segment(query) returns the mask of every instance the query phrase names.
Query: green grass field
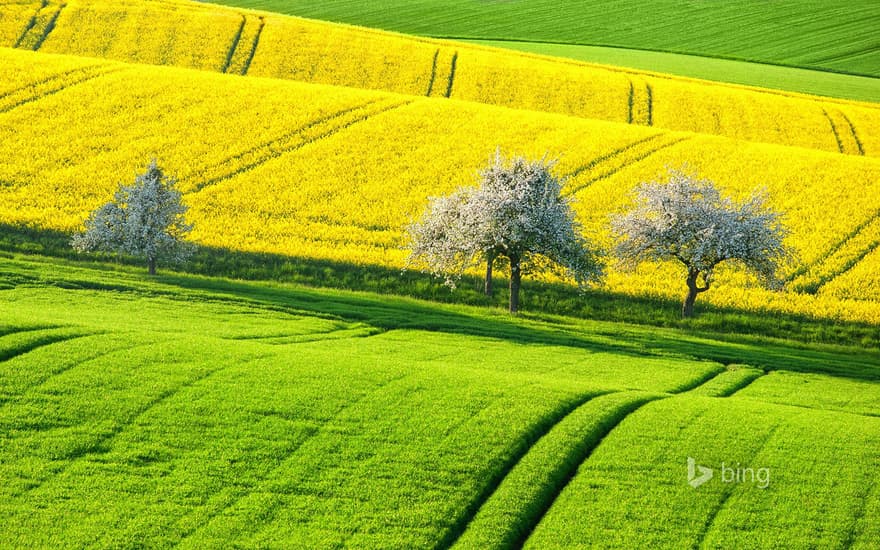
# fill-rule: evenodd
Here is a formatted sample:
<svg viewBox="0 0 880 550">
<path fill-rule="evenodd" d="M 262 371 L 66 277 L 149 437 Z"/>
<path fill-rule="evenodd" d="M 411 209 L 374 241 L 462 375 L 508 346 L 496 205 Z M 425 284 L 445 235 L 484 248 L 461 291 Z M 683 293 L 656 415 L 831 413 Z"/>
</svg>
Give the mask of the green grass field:
<svg viewBox="0 0 880 550">
<path fill-rule="evenodd" d="M 163 272 L 154 280 L 133 268 L 6 254 L 0 261 L 0 411 L 1 541 L 12 547 L 214 547 L 501 548 L 519 544 L 539 548 L 595 544 L 748 547 L 772 545 L 875 548 L 880 542 L 880 495 L 874 478 L 880 450 L 880 350 L 717 336 L 712 339 L 684 330 L 531 315 L 513 319 L 494 308 L 442 305 L 404 298 L 267 283 L 248 283 Z M 686 457 L 718 469 L 722 463 L 771 469 L 767 488 L 715 479 L 695 489 L 687 484 Z M 752 366 L 726 365 L 729 355 L 750 359 Z"/>
<path fill-rule="evenodd" d="M 535 0 L 528 2 L 479 2 L 471 0 L 395 0 L 379 3 L 366 0 L 342 0 L 331 2 L 315 0 L 220 0 L 223 3 L 416 34 L 441 37 L 609 46 L 752 61 L 880 77 L 880 52 L 876 38 L 880 20 L 880 4 L 872 0 L 858 0 L 844 4 L 806 0 L 756 2 L 752 0 L 702 1 L 657 0 L 647 3 L 634 0 L 616 0 L 609 2 L 581 2 L 573 0 Z"/>
</svg>

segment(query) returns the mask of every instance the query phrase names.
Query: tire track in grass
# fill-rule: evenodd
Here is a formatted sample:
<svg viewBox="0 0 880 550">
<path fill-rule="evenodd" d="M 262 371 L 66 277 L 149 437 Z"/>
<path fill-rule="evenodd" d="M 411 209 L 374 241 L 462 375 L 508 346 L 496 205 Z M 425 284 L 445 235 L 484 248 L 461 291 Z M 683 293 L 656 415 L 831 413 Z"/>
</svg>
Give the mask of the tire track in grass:
<svg viewBox="0 0 880 550">
<path fill-rule="evenodd" d="M 0 114 L 7 113 L 21 106 L 37 101 L 73 87 L 123 70 L 119 67 L 109 67 L 101 65 L 97 65 L 71 71 L 65 74 L 80 72 L 85 73 L 66 80 L 61 80 L 62 75 L 49 79 L 43 84 L 38 85 L 36 90 L 31 86 L 20 89 L 16 92 L 8 94 L 0 100 Z"/>
<path fill-rule="evenodd" d="M 151 410 L 182 391 L 191 387 L 221 371 L 234 366 L 244 366 L 272 356 L 274 354 L 265 354 L 256 356 L 241 363 L 232 361 L 217 367 L 206 369 L 194 377 L 178 385 L 163 390 L 126 416 L 118 421 L 114 421 L 114 427 L 76 451 L 68 455 L 61 467 L 27 489 L 27 493 L 33 493 L 68 470 L 72 466 L 89 455 L 101 454 L 106 452 L 106 446 L 115 438 Z M 149 345 L 135 347 L 151 347 Z"/>
<path fill-rule="evenodd" d="M 87 73 L 92 70 L 102 67 L 102 64 L 96 64 L 76 68 L 60 72 L 12 89 L 0 94 L 0 109 L 3 109 L 3 100 L 27 92 L 31 89 L 45 85 L 50 85 L 59 81 L 63 82 L 65 78 L 71 77 L 79 73 Z"/>
<path fill-rule="evenodd" d="M 661 397 L 641 392 L 611 392 L 583 400 L 559 419 L 529 447 L 491 488 L 491 492 L 480 499 L 477 506 L 452 527 L 436 548 L 447 548 L 454 545 L 465 548 L 505 548 L 521 546 L 552 505 L 558 495 L 573 477 L 578 467 L 605 436 L 627 416 L 645 404 Z"/>
<path fill-rule="evenodd" d="M 140 348 L 148 348 L 163 341 L 153 341 L 146 344 L 135 344 L 114 348 L 104 351 L 99 351 L 93 352 L 87 356 L 70 362 L 64 367 L 52 372 L 19 394 L 19 396 L 24 395 L 28 391 L 32 391 L 44 386 L 52 379 L 61 376 L 69 371 L 101 358 L 122 352 L 128 352 Z M 106 333 L 95 333 L 64 340 L 62 342 L 71 341 L 77 338 L 87 338 L 92 336 L 99 337 L 106 336 Z M 9 404 L 10 399 L 4 396 L 0 395 L 0 409 Z M 56 344 L 61 342 L 53 342 Z"/>
<path fill-rule="evenodd" d="M 20 343 L 14 344 L 10 347 L 0 348 L 0 363 L 5 362 L 40 348 L 64 341 L 95 335 L 100 333 L 87 332 L 75 327 L 63 327 L 56 329 L 47 329 L 45 334 L 40 334 L 34 335 L 29 333 L 37 331 L 26 331 L 16 332 L 5 336 L 4 339 L 16 336 L 22 334 L 27 334 L 31 337 Z M 0 341 L 0 347 L 4 342 Z"/>
<path fill-rule="evenodd" d="M 259 24 L 252 41 L 250 49 L 246 58 L 242 64 L 241 75 L 247 75 L 247 73 L 255 55 L 265 24 L 265 20 L 263 16 L 259 16 Z"/>
<path fill-rule="evenodd" d="M 727 371 L 719 366 L 663 395 L 636 391 L 602 393 L 585 396 L 553 416 L 552 421 L 542 428 L 531 444 L 522 449 L 488 486 L 449 530 L 435 548 L 448 548 L 459 543 L 463 547 L 521 547 L 530 535 L 583 463 L 607 435 L 627 417 L 647 403 L 673 395 L 691 392 L 708 384 Z"/>
<path fill-rule="evenodd" d="M 359 123 L 401 107 L 411 104 L 414 100 L 387 99 L 383 98 L 345 109 L 311 122 L 277 138 L 237 154 L 203 171 L 221 171 L 220 175 L 200 180 L 189 192 L 197 192 L 260 166 L 280 156 L 294 152 L 310 144 L 333 135 Z M 254 160 L 244 161 L 236 168 L 236 162 L 250 156 Z M 187 178 L 196 179 L 192 174 Z"/>
<path fill-rule="evenodd" d="M 600 169 L 599 173 L 584 181 L 570 187 L 566 192 L 567 197 L 573 195 L 583 190 L 596 182 L 606 179 L 623 169 L 639 162 L 662 150 L 672 147 L 689 139 L 688 137 L 669 136 L 665 134 L 658 134 L 619 149 L 607 155 L 600 157 L 584 167 L 574 171 L 575 176 L 589 170 Z M 604 168 L 605 164 L 609 167 Z"/>
<path fill-rule="evenodd" d="M 195 526 L 181 536 L 176 545 L 180 546 L 206 528 L 217 518 L 226 511 L 233 508 L 254 493 L 265 483 L 272 479 L 272 474 L 282 468 L 288 460 L 296 454 L 303 445 L 318 435 L 337 418 L 366 399 L 413 375 L 413 372 L 404 372 L 382 381 L 353 400 L 341 406 L 323 423 L 312 429 L 277 461 L 276 465 L 261 475 L 257 481 L 237 495 L 233 495 L 229 502 L 223 503 L 214 510 L 209 512 L 206 517 L 199 526 Z M 268 513 L 275 510 L 277 505 L 263 515 L 264 522 L 268 523 L 274 514 Z"/>
<path fill-rule="evenodd" d="M 852 527 L 848 530 L 846 538 L 842 546 L 844 548 L 852 548 L 865 528 L 860 528 L 859 523 L 864 519 L 867 512 L 868 503 L 872 494 L 877 489 L 877 475 L 872 475 L 864 493 L 860 498 L 858 508 L 853 518 Z"/>
<path fill-rule="evenodd" d="M 730 498 L 734 493 L 738 484 L 733 483 L 725 485 L 721 498 L 710 511 L 701 529 L 697 534 L 697 538 L 692 547 L 695 550 L 703 548 L 705 543 L 706 538 L 719 513 L 723 510 Z M 771 428 L 761 444 L 756 451 L 752 453 L 752 464 L 759 457 L 780 426 L 778 423 Z"/>
</svg>

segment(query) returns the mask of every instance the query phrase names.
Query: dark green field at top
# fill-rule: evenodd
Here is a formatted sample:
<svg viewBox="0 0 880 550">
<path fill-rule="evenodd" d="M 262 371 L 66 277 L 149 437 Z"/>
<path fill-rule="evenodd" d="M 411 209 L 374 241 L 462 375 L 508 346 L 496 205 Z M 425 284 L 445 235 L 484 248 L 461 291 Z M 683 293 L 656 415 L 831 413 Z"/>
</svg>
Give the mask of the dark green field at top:
<svg viewBox="0 0 880 550">
<path fill-rule="evenodd" d="M 572 0 L 385 0 L 216 0 L 221 3 L 428 36 L 597 45 L 693 54 L 813 68 L 880 77 L 880 3 L 875 0 L 852 0 L 848 2 L 820 0 L 614 0 L 589 2 Z"/>
</svg>

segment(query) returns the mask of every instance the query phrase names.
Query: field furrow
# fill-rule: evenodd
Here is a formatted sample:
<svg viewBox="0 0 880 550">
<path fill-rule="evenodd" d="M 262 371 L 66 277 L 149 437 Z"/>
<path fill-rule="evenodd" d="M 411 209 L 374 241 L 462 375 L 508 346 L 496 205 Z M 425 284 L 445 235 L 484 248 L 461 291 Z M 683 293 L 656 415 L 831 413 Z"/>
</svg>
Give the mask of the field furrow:
<svg viewBox="0 0 880 550">
<path fill-rule="evenodd" d="M 869 523 L 874 516 L 874 507 L 860 520 L 867 480 L 874 468 L 877 442 L 880 438 L 880 419 L 816 410 L 780 406 L 741 398 L 725 399 L 698 397 L 691 395 L 658 400 L 642 408 L 619 425 L 587 459 L 527 542 L 525 547 L 550 548 L 599 544 L 624 547 L 751 547 L 783 544 L 790 547 L 827 546 L 840 547 L 854 522 Z M 687 479 L 688 458 L 711 469 L 715 475 L 701 479 Z M 810 490 L 810 499 L 804 499 L 804 490 Z M 841 500 L 843 494 L 860 497 Z"/>
<path fill-rule="evenodd" d="M 241 40 L 242 36 L 247 20 L 247 18 L 243 15 L 240 27 L 233 38 L 228 53 L 227 53 L 225 62 L 220 72 L 226 73 L 228 72 L 233 58 L 236 54 L 237 49 Z"/>
<path fill-rule="evenodd" d="M 630 89 L 628 103 L 629 110 L 628 123 L 649 126 L 653 126 L 653 93 L 651 85 L 641 78 L 635 77 L 630 77 Z"/>
<path fill-rule="evenodd" d="M 694 395 L 700 395 L 710 397 L 729 397 L 764 375 L 764 370 L 746 366 L 737 365 L 728 367 L 717 376 L 707 381 L 706 383 L 694 388 L 690 391 Z"/>
<path fill-rule="evenodd" d="M 704 524 L 696 536 L 693 544 L 693 548 L 701 549 L 707 547 L 712 547 L 706 545 L 706 541 L 715 525 L 718 518 L 727 508 L 730 498 L 735 493 L 736 485 L 731 484 L 724 487 L 720 497 L 707 515 Z M 761 454 L 768 445 L 778 430 L 779 426 L 774 424 L 766 434 L 759 446 L 755 451 L 748 455 L 752 464 L 760 462 Z"/>
<path fill-rule="evenodd" d="M 243 17 L 244 21 L 235 50 L 232 53 L 229 64 L 225 72 L 242 75 L 246 75 L 258 47 L 261 33 L 265 23 L 264 16 L 256 17 L 249 15 Z"/>
<path fill-rule="evenodd" d="M 52 342 L 52 345 L 43 345 L 31 349 L 27 355 L 21 354 L 7 360 L 0 370 L 3 391 L 0 395 L 0 406 L 13 406 L 15 401 L 29 392 L 33 392 L 56 376 L 64 375 L 67 371 L 84 365 L 88 367 L 89 362 L 111 354 L 131 350 L 139 345 L 130 342 L 130 335 L 109 335 L 105 334 L 91 335 L 86 334 Z M 34 364 L 49 365 L 41 369 L 33 369 Z"/>
<path fill-rule="evenodd" d="M 0 337 L 0 362 L 7 362 L 17 357 L 34 351 L 42 347 L 90 335 L 89 331 L 76 327 L 61 327 L 55 328 L 23 331 L 11 333 Z"/>
<path fill-rule="evenodd" d="M 447 97 L 508 107 L 652 126 L 671 130 L 715 134 L 740 139 L 857 154 L 878 155 L 880 109 L 875 104 L 843 101 L 769 90 L 706 82 L 476 46 L 392 34 L 374 30 L 186 2 L 91 2 L 68 0 L 53 27 L 39 51 L 107 58 L 138 63 L 159 64 L 395 92 L 419 96 Z M 28 44 L 39 39 L 55 3 L 39 11 L 41 22 L 27 33 Z M 18 5 L 0 4 L 0 10 L 9 9 L 12 20 L 20 21 Z"/>
<path fill-rule="evenodd" d="M 196 192 L 251 170 L 281 155 L 292 153 L 318 140 L 323 139 L 346 129 L 351 126 L 410 103 L 409 101 L 379 99 L 341 111 L 319 119 L 285 134 L 279 138 L 231 157 L 225 162 L 201 173 L 188 175 L 187 179 L 199 181 L 190 190 Z"/>
<path fill-rule="evenodd" d="M 797 271 L 791 279 L 792 287 L 799 292 L 816 293 L 825 285 L 844 274 L 855 266 L 880 246 L 880 210 L 866 221 L 860 224 L 843 239 L 837 243 L 830 249 L 816 262 Z"/>
<path fill-rule="evenodd" d="M 646 159 L 657 152 L 670 148 L 689 139 L 688 137 L 667 134 L 659 136 L 655 139 L 653 137 L 635 142 L 629 146 L 620 149 L 610 154 L 590 162 L 579 174 L 584 174 L 584 178 L 574 176 L 566 192 L 570 195 L 575 195 L 595 183 L 606 179 L 614 175 L 621 170 Z"/>
<path fill-rule="evenodd" d="M 76 86 L 113 73 L 122 70 L 118 67 L 103 65 L 96 65 L 70 70 L 19 88 L 6 93 L 0 98 L 0 114 L 6 113 L 16 108 L 39 100 Z"/>
<path fill-rule="evenodd" d="M 54 28 L 61 11 L 67 5 L 63 3 L 55 4 L 44 0 L 35 14 L 26 26 L 24 31 L 12 46 L 16 48 L 26 49 L 35 51 L 39 49 L 46 38 Z"/>
<path fill-rule="evenodd" d="M 19 2 L 2 6 L 2 16 L 0 16 L 0 47 L 14 47 L 24 36 L 36 22 L 36 14 L 49 2 L 46 0 L 41 1 Z"/>
<path fill-rule="evenodd" d="M 594 397 L 579 405 L 563 417 L 522 456 L 469 518 L 459 536 L 451 540 L 448 536 L 438 547 L 445 547 L 450 543 L 455 548 L 509 548 L 521 546 L 546 512 L 567 482 L 573 477 L 578 466 L 587 458 L 594 447 L 625 417 L 658 396 L 639 392 L 621 392 Z"/>
</svg>

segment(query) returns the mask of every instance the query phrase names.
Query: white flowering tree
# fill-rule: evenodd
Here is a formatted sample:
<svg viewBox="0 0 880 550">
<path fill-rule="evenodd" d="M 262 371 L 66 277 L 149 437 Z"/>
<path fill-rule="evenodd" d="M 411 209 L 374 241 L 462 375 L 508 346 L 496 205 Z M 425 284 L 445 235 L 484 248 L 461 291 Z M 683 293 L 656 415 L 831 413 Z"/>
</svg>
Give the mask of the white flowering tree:
<svg viewBox="0 0 880 550">
<path fill-rule="evenodd" d="M 148 166 L 146 172 L 137 176 L 133 185 L 120 185 L 112 200 L 91 213 L 85 223 L 85 230 L 75 235 L 70 243 L 79 252 L 102 251 L 139 257 L 146 260 L 150 275 L 154 275 L 158 260 L 177 262 L 185 260 L 191 250 L 183 240 L 192 227 L 184 219 L 187 208 L 182 202 L 181 194 L 176 188 L 176 180 L 165 175 L 154 159 Z"/>
<path fill-rule="evenodd" d="M 480 173 L 480 184 L 476 187 L 465 187 L 447 196 L 432 198 L 421 220 L 408 227 L 411 251 L 409 264 L 422 262 L 433 274 L 445 277 L 447 283 L 452 287 L 465 271 L 486 263 L 487 291 L 491 289 L 492 266 L 500 258 L 506 259 L 510 269 L 510 313 L 518 312 L 521 278 L 524 273 L 551 271 L 575 279 L 580 285 L 598 280 L 603 275 L 598 251 L 582 234 L 571 207 L 571 199 L 561 196 L 563 182 L 551 173 L 554 163 L 544 160 L 532 161 L 519 157 L 506 161 L 499 153 L 486 169 Z"/>
<path fill-rule="evenodd" d="M 780 284 L 776 276 L 778 267 L 790 259 L 790 253 L 782 242 L 787 233 L 780 221 L 779 215 L 767 207 L 762 193 L 755 193 L 746 201 L 738 203 L 721 196 L 712 181 L 695 177 L 679 170 L 670 170 L 667 182 L 642 183 L 636 190 L 636 205 L 634 210 L 612 218 L 612 230 L 616 237 L 615 253 L 624 267 L 633 268 L 642 261 L 672 260 L 680 263 L 685 267 L 687 291 L 682 308 L 682 317 L 692 317 L 697 295 L 710 289 L 716 266 L 725 261 L 735 262 L 754 272 L 769 286 Z"/>
</svg>

